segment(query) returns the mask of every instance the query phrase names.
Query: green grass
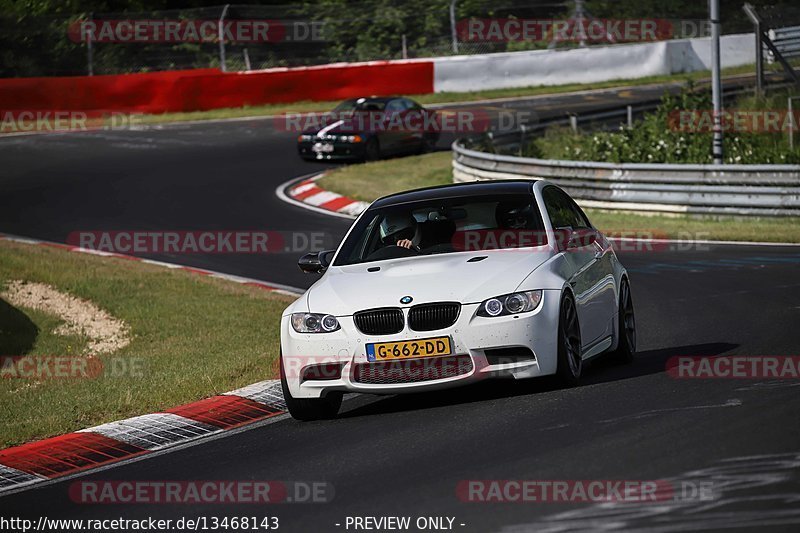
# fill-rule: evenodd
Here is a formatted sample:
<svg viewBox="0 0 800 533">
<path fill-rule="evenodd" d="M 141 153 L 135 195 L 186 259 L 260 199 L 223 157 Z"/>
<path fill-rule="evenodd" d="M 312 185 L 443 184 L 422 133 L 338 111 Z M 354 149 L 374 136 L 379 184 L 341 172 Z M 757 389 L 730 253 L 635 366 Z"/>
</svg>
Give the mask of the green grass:
<svg viewBox="0 0 800 533">
<path fill-rule="evenodd" d="M 155 114 L 147 114 L 142 116 L 140 122 L 144 124 L 151 124 L 177 122 L 242 118 L 275 115 L 285 113 L 305 113 L 329 111 L 340 102 L 326 101 L 319 102 L 309 101 L 301 101 L 293 103 L 272 104 L 257 106 L 248 106 L 233 108 L 225 108 L 202 111 Z"/>
<path fill-rule="evenodd" d="M 585 210 L 593 224 L 604 232 L 614 236 L 628 236 L 632 230 L 642 237 L 655 238 L 669 238 L 687 240 L 708 240 L 800 243 L 800 218 L 796 217 L 779 218 L 737 217 L 705 217 L 681 215 L 677 216 L 654 216 L 593 209 Z"/>
<path fill-rule="evenodd" d="M 587 209 L 587 213 L 594 224 L 603 231 L 612 235 L 635 233 L 643 237 L 715 240 L 784 242 L 800 243 L 800 218 L 715 217 L 647 215 L 591 209 Z M 409 189 L 452 183 L 452 155 L 449 151 L 341 167 L 330 172 L 317 182 L 320 187 L 363 201 L 371 201 L 382 196 Z"/>
<path fill-rule="evenodd" d="M 544 134 L 530 139 L 523 148 L 520 155 L 544 159 L 594 161 L 616 163 L 635 163 L 712 164 L 713 160 L 711 149 L 713 132 L 678 128 L 674 120 L 676 111 L 708 110 L 712 106 L 710 94 L 692 91 L 692 86 L 686 85 L 678 95 L 664 95 L 656 109 L 647 113 L 632 126 L 604 131 L 596 127 L 582 128 L 575 132 L 564 126 L 550 127 Z M 800 164 L 800 147 L 790 148 L 786 133 L 776 132 L 744 131 L 731 121 L 727 125 L 732 127 L 726 132 L 723 162 L 730 164 Z M 793 94 L 792 90 L 774 89 L 765 97 L 756 98 L 750 95 L 728 100 L 726 109 L 752 111 L 776 110 L 786 112 L 787 98 Z"/>
<path fill-rule="evenodd" d="M 493 99 L 555 94 L 580 90 L 609 88 L 633 85 L 643 85 L 685 81 L 689 79 L 698 80 L 710 77 L 710 71 L 698 71 L 690 73 L 646 77 L 627 80 L 616 80 L 587 84 L 568 84 L 556 86 L 538 86 L 487 90 L 470 92 L 446 92 L 430 94 L 406 95 L 424 105 L 452 102 L 464 102 Z M 302 113 L 328 111 L 334 108 L 340 101 L 302 101 L 302 102 L 218 109 L 205 111 L 143 115 L 141 122 L 145 124 L 220 119 L 225 119 L 271 115 L 283 113 Z M 742 66 L 723 70 L 723 74 L 729 76 L 752 73 L 754 66 Z"/>
<path fill-rule="evenodd" d="M 329 173 L 318 182 L 321 187 L 355 199 L 369 202 L 379 197 L 396 192 L 430 186 L 452 183 L 451 163 L 453 155 L 449 152 L 438 152 L 411 157 L 405 157 L 340 167 Z"/>
<path fill-rule="evenodd" d="M 142 370 L 115 377 L 104 374 L 92 379 L 45 379 L 36 384 L 28 378 L 0 378 L 0 448 L 60 434 L 111 421 L 168 408 L 276 376 L 274 366 L 279 350 L 279 316 L 292 298 L 251 287 L 136 262 L 72 253 L 58 249 L 0 241 L 0 290 L 14 279 L 47 283 L 61 291 L 89 300 L 129 325 L 132 342 L 117 353 L 100 357 L 107 369 L 112 358 L 118 363 L 137 363 Z M 78 336 L 61 337 L 52 332 L 61 323 L 58 318 L 21 307 L 16 309 L 0 298 L 0 355 L 61 356 L 82 354 L 88 339 Z"/>
</svg>

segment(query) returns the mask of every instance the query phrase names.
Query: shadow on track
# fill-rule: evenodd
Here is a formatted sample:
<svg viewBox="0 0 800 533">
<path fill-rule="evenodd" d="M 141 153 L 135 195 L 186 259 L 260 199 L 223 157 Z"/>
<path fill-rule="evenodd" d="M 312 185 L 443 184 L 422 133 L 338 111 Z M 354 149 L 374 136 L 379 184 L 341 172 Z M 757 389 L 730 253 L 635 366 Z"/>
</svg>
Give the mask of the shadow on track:
<svg viewBox="0 0 800 533">
<path fill-rule="evenodd" d="M 629 365 L 618 364 L 606 357 L 601 357 L 593 361 L 588 369 L 584 370 L 581 384 L 585 385 L 610 382 L 663 372 L 665 371 L 667 359 L 677 356 L 704 356 L 708 357 L 720 355 L 737 348 L 738 344 L 719 342 L 680 346 L 646 351 L 637 353 L 633 363 Z"/>
</svg>

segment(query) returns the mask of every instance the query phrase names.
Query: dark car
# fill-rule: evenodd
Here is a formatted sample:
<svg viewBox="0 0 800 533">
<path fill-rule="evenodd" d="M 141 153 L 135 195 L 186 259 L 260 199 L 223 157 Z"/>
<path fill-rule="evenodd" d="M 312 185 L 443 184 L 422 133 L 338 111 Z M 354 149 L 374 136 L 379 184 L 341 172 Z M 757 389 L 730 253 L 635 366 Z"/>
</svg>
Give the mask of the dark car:
<svg viewBox="0 0 800 533">
<path fill-rule="evenodd" d="M 408 98 L 392 96 L 388 97 L 368 97 L 345 100 L 330 113 L 320 116 L 316 124 L 304 130 L 297 138 L 298 153 L 304 159 L 310 161 L 351 160 L 377 160 L 384 156 L 425 152 L 433 148 L 439 137 L 436 112 L 425 108 Z"/>
</svg>

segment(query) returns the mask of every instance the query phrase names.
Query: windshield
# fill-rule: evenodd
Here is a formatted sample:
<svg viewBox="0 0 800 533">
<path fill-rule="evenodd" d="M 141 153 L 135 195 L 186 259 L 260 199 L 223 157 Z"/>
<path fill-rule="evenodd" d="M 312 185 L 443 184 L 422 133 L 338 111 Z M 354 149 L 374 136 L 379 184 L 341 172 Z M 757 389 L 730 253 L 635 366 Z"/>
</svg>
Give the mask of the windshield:
<svg viewBox="0 0 800 533">
<path fill-rule="evenodd" d="M 342 102 L 334 108 L 333 112 L 340 115 L 351 113 L 355 111 L 383 111 L 385 107 L 385 102 L 377 100 L 369 100 L 361 98 L 363 99 L 350 99 Z"/>
<path fill-rule="evenodd" d="M 361 218 L 343 243 L 334 265 L 341 266 L 394 258 L 471 251 L 539 246 L 547 243 L 541 215 L 532 196 L 510 195 L 446 198 L 383 207 L 370 210 Z"/>
</svg>

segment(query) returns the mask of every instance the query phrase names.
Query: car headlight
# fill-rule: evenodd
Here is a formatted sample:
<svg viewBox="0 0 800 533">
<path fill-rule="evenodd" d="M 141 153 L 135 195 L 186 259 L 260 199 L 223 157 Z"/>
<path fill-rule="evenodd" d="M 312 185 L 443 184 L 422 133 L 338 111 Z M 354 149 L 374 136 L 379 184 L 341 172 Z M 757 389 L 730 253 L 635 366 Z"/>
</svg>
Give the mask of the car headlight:
<svg viewBox="0 0 800 533">
<path fill-rule="evenodd" d="M 350 135 L 348 136 L 340 136 L 339 139 L 341 142 L 352 143 L 358 143 L 362 142 L 362 137 L 359 135 Z"/>
<path fill-rule="evenodd" d="M 532 311 L 537 308 L 542 298 L 542 290 L 535 290 L 503 295 L 483 301 L 477 311 L 478 316 L 487 317 L 493 317 L 517 314 Z"/>
<path fill-rule="evenodd" d="M 297 140 L 299 141 L 297 142 L 305 142 L 312 141 L 314 137 L 314 135 L 304 134 L 298 136 Z"/>
<path fill-rule="evenodd" d="M 290 316 L 293 329 L 299 333 L 326 333 L 335 331 L 341 328 L 338 320 L 334 316 L 329 314 L 309 313 L 294 313 Z"/>
</svg>

